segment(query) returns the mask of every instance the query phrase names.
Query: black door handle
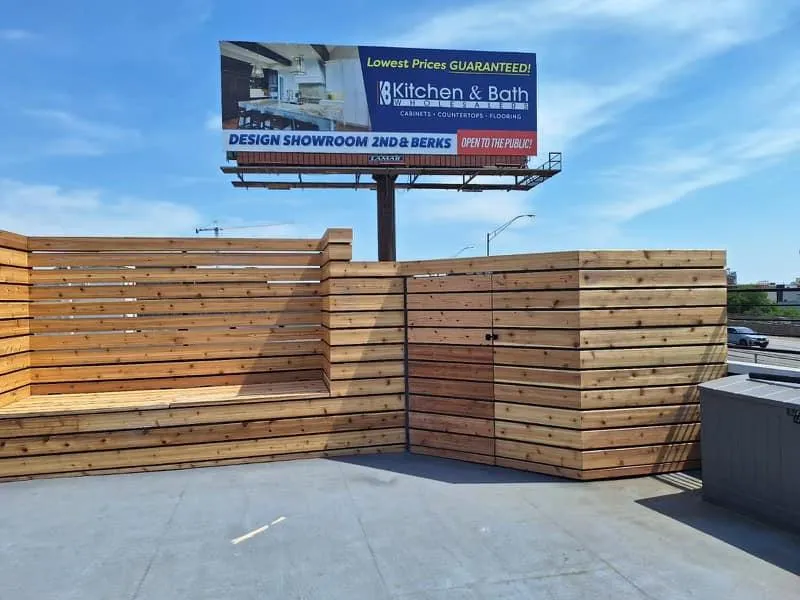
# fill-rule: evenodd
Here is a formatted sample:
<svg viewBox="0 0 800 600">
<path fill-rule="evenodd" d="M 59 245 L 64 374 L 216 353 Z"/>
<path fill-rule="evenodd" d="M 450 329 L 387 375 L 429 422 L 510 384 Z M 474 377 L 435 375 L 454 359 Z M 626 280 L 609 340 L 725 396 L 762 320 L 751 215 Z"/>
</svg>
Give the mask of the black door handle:
<svg viewBox="0 0 800 600">
<path fill-rule="evenodd" d="M 497 340 L 498 338 L 498 334 L 494 333 L 486 333 L 485 335 L 485 339 L 486 341 L 490 341 Z"/>
</svg>

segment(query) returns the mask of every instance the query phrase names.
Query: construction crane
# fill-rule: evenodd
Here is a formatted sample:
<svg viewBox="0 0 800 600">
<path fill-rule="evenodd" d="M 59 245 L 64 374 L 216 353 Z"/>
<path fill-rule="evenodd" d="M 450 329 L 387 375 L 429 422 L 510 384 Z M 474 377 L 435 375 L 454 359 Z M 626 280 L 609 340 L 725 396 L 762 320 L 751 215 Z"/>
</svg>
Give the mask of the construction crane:
<svg viewBox="0 0 800 600">
<path fill-rule="evenodd" d="M 204 227 L 195 227 L 195 233 L 198 234 L 205 232 L 213 232 L 215 237 L 219 237 L 221 232 L 234 229 L 243 229 L 262 228 L 273 227 L 293 224 L 291 223 L 271 223 L 236 226 L 220 226 L 216 220 L 212 226 Z"/>
</svg>

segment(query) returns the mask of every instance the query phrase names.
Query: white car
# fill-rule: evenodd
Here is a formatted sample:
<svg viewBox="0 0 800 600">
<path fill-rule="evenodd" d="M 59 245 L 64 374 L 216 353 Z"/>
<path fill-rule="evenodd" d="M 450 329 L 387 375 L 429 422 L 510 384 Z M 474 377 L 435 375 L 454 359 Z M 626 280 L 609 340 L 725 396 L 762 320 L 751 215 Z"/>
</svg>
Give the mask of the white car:
<svg viewBox="0 0 800 600">
<path fill-rule="evenodd" d="M 747 327 L 740 327 L 728 327 L 728 344 L 745 347 L 749 347 L 758 346 L 765 349 L 768 345 L 769 341 L 765 335 L 759 334 L 753 330 Z"/>
</svg>

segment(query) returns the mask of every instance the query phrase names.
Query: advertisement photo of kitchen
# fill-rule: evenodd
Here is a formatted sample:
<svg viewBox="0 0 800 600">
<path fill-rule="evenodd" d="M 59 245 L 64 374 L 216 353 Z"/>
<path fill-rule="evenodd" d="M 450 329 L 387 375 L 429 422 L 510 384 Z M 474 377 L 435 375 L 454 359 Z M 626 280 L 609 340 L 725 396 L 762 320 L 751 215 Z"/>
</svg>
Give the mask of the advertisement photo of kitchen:
<svg viewBox="0 0 800 600">
<path fill-rule="evenodd" d="M 222 129 L 251 130 L 366 131 L 370 129 L 369 113 L 358 51 L 356 46 L 331 46 L 312 44 L 270 44 L 226 41 L 220 43 L 222 80 Z"/>
</svg>

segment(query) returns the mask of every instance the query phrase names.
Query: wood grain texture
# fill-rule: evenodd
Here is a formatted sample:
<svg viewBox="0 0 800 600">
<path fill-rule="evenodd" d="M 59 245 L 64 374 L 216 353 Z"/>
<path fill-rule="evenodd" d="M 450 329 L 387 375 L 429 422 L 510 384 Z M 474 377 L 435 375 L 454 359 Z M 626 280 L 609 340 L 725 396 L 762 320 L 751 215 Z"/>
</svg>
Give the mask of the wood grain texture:
<svg viewBox="0 0 800 600">
<path fill-rule="evenodd" d="M 31 282 L 35 285 L 104 283 L 119 284 L 123 282 L 144 283 L 152 282 L 178 284 L 189 282 L 211 283 L 216 282 L 257 283 L 306 281 L 311 283 L 320 279 L 320 270 L 315 268 L 243 268 L 175 268 L 159 269 L 155 268 L 113 269 L 36 269 L 31 272 Z M 28 283 L 27 277 L 17 282 Z"/>
<path fill-rule="evenodd" d="M 207 314 L 269 312 L 319 312 L 321 308 L 321 298 L 270 298 L 252 299 L 228 298 L 224 299 L 184 299 L 131 301 L 119 300 L 103 302 L 36 302 L 31 305 L 30 312 L 32 317 L 49 317 L 79 315 L 86 316 L 135 314 L 140 315 L 163 314 Z"/>
<path fill-rule="evenodd" d="M 438 311 L 451 310 L 458 310 L 462 311 L 471 310 L 492 310 L 492 304 L 493 294 L 489 293 L 425 293 L 423 294 L 409 294 L 407 303 L 409 311 L 421 311 L 434 310 Z"/>
<path fill-rule="evenodd" d="M 408 322 L 410 327 L 431 327 L 454 328 L 477 328 L 490 329 L 492 326 L 492 311 L 469 310 L 465 311 L 453 310 L 434 310 L 422 311 L 415 310 L 408 312 Z"/>
<path fill-rule="evenodd" d="M 412 428 L 409 432 L 409 438 L 411 446 L 419 446 L 494 456 L 494 439 L 486 437 L 422 430 Z"/>
<path fill-rule="evenodd" d="M 622 269 L 584 270 L 580 271 L 580 288 L 624 288 L 647 287 L 658 288 L 681 287 L 702 287 L 717 286 L 725 288 L 727 281 L 724 269 L 718 268 L 692 269 L 677 268 L 673 269 Z"/>
<path fill-rule="evenodd" d="M 410 296 L 409 300 L 416 294 L 440 294 L 446 292 L 487 292 L 491 291 L 492 281 L 490 275 L 449 275 L 451 276 L 428 277 L 410 277 L 407 281 L 407 289 Z"/>
<path fill-rule="evenodd" d="M 494 437 L 494 420 L 462 416 L 456 416 L 418 412 L 411 411 L 409 415 L 409 427 L 415 429 L 477 436 Z"/>
<path fill-rule="evenodd" d="M 146 268 L 161 267 L 218 266 L 320 266 L 322 258 L 318 252 L 305 253 L 281 252 L 277 253 L 257 252 L 157 252 L 143 253 L 107 252 L 74 252 L 70 253 L 35 253 L 30 255 L 30 267 L 69 267 L 73 268 L 96 267 L 142 267 Z"/>
<path fill-rule="evenodd" d="M 487 419 L 494 419 L 494 414 L 493 403 L 489 401 L 466 399 L 437 397 L 433 396 L 410 395 L 408 400 L 409 404 L 409 410 L 417 412 L 434 413 L 449 415 L 471 417 Z"/>
<path fill-rule="evenodd" d="M 633 251 L 579 251 L 579 267 L 583 269 L 600 268 L 606 269 L 613 268 L 635 269 L 666 268 L 704 268 L 711 267 L 723 270 L 726 264 L 726 252 L 722 250 L 637 250 Z"/>
<path fill-rule="evenodd" d="M 307 251 L 319 250 L 320 239 L 275 239 L 253 238 L 196 238 L 114 237 L 35 237 L 28 238 L 28 248 L 34 252 L 136 252 L 171 251 Z"/>
<path fill-rule="evenodd" d="M 307 283 L 278 283 L 257 285 L 250 283 L 229 282 L 224 284 L 214 283 L 175 283 L 159 284 L 141 283 L 122 285 L 71 285 L 35 286 L 30 289 L 30 298 L 35 301 L 50 300 L 126 299 L 131 298 L 140 300 L 183 299 L 240 298 L 303 297 L 320 295 L 320 284 L 315 282 Z"/>
</svg>

